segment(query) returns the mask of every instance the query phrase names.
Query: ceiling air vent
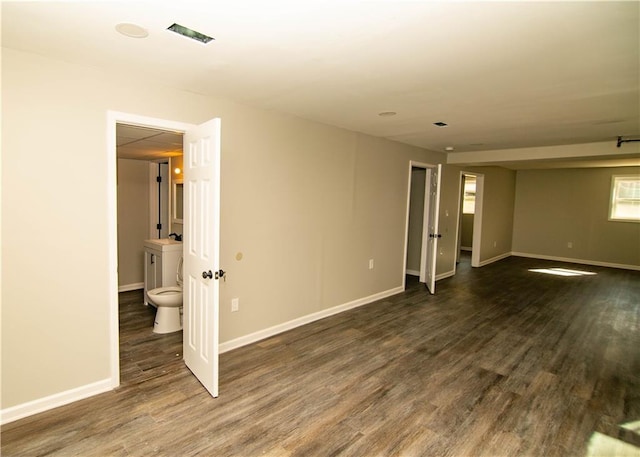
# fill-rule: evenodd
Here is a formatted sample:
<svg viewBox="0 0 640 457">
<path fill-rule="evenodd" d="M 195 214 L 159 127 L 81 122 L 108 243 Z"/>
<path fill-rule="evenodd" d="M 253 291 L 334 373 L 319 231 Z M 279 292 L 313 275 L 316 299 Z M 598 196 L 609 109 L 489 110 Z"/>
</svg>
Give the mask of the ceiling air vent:
<svg viewBox="0 0 640 457">
<path fill-rule="evenodd" d="M 449 125 L 443 122 L 435 122 L 433 125 L 440 127 L 445 127 Z"/>
<path fill-rule="evenodd" d="M 213 38 L 201 33 L 178 24 L 176 22 L 166 29 L 174 32 L 186 37 L 200 42 L 206 44 L 213 40 Z"/>
</svg>

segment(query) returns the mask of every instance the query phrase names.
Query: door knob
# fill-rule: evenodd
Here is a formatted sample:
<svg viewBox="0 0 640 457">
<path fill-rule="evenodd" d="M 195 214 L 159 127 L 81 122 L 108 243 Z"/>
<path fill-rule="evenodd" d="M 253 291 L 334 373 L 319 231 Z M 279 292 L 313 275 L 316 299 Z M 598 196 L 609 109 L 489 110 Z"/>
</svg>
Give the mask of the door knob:
<svg viewBox="0 0 640 457">
<path fill-rule="evenodd" d="M 213 276 L 213 274 L 211 270 L 202 272 L 202 277 L 205 279 L 209 278 L 210 280 Z M 217 272 L 216 275 L 217 277 Z"/>
</svg>

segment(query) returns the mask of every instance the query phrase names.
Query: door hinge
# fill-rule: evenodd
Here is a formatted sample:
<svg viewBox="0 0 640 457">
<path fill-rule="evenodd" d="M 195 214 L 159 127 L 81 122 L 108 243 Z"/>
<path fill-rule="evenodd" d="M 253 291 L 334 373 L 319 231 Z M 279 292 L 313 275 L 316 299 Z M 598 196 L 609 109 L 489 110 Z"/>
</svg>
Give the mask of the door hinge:
<svg viewBox="0 0 640 457">
<path fill-rule="evenodd" d="M 157 182 L 160 183 L 162 182 L 162 178 L 161 176 L 157 176 L 156 179 Z"/>
<path fill-rule="evenodd" d="M 156 229 L 158 230 L 161 230 L 162 229 L 162 225 L 163 224 L 159 223 L 156 225 Z"/>
</svg>

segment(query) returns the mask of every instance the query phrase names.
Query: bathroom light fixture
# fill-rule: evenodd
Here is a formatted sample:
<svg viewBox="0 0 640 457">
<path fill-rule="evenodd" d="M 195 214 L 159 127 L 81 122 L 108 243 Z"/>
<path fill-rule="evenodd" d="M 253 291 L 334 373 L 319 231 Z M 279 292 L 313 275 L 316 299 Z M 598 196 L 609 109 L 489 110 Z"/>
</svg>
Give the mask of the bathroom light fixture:
<svg viewBox="0 0 640 457">
<path fill-rule="evenodd" d="M 215 39 L 211 37 L 181 25 L 175 23 L 170 26 L 166 29 L 181 35 L 192 39 L 200 42 L 206 44 Z"/>
<path fill-rule="evenodd" d="M 181 169 L 178 167 L 177 166 L 174 170 L 175 175 L 176 174 L 180 174 L 181 173 Z"/>
<path fill-rule="evenodd" d="M 393 111 L 385 111 L 387 112 L 382 112 L 378 113 L 378 116 L 383 117 L 391 117 L 396 115 L 397 113 Z"/>
<path fill-rule="evenodd" d="M 140 26 L 136 24 L 128 23 L 120 23 L 115 26 L 116 31 L 123 35 L 133 38 L 146 38 L 149 34 L 147 30 Z"/>
<path fill-rule="evenodd" d="M 445 151 L 452 152 L 450 151 L 454 151 L 454 147 L 452 146 L 447 146 L 446 148 L 445 146 Z"/>
<path fill-rule="evenodd" d="M 443 122 L 439 121 L 432 124 L 438 127 L 446 127 L 449 125 Z"/>
</svg>

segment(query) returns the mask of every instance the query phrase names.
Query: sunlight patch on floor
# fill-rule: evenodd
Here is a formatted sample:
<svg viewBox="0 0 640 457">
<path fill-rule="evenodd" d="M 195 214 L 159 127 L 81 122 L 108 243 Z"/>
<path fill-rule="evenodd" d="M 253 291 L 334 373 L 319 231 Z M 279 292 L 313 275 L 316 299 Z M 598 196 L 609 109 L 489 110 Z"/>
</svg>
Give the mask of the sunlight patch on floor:
<svg viewBox="0 0 640 457">
<path fill-rule="evenodd" d="M 594 275 L 598 274 L 594 272 L 575 270 L 562 268 L 542 268 L 540 269 L 529 269 L 528 271 L 548 274 L 562 276 L 578 276 Z"/>
<path fill-rule="evenodd" d="M 588 446 L 586 457 L 640 457 L 640 448 L 600 433 L 596 432 L 591 436 Z"/>
</svg>

